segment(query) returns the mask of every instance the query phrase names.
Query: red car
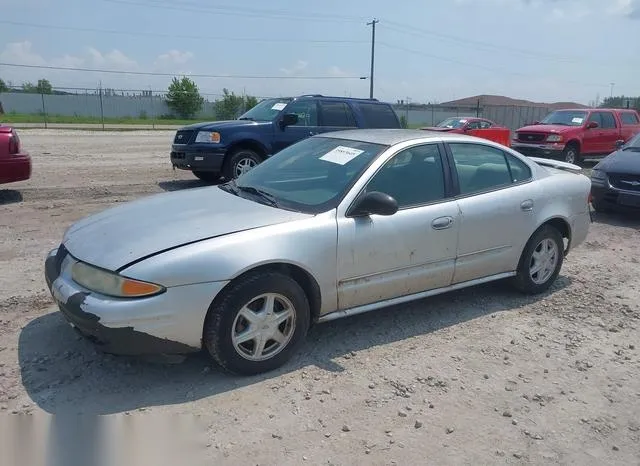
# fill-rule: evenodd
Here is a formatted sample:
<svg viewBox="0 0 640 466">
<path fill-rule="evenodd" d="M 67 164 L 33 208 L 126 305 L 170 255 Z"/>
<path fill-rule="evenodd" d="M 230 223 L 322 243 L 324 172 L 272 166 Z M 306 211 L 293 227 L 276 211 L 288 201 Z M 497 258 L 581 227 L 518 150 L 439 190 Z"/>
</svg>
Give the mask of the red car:
<svg viewBox="0 0 640 466">
<path fill-rule="evenodd" d="M 15 129 L 9 126 L 0 125 L 0 184 L 9 183 L 26 180 L 30 178 L 31 174 L 31 159 L 28 153 L 22 152 L 20 139 Z"/>
<path fill-rule="evenodd" d="M 640 132 L 640 115 L 634 109 L 625 109 L 590 108 L 586 109 L 566 109 L 554 111 L 549 114 L 540 122 L 516 130 L 515 138 L 512 142 L 512 147 L 523 154 L 528 156 L 560 159 L 570 163 L 577 163 L 582 159 L 587 157 L 592 158 L 603 157 L 615 151 L 619 145 L 627 142 L 633 137 Z"/>
<path fill-rule="evenodd" d="M 448 132 L 455 133 L 464 133 L 471 130 L 486 129 L 498 127 L 500 126 L 495 123 L 487 119 L 476 117 L 455 117 L 451 118 L 447 118 L 433 127 L 428 127 L 422 128 L 423 130 Z"/>
</svg>

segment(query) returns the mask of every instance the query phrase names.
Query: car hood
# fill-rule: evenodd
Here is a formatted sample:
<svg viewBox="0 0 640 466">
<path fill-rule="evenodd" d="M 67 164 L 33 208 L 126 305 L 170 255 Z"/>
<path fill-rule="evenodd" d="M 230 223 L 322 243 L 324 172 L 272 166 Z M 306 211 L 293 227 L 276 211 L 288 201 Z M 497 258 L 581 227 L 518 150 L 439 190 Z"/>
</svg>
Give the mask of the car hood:
<svg viewBox="0 0 640 466">
<path fill-rule="evenodd" d="M 457 128 L 437 127 L 425 127 L 420 129 L 428 131 L 444 132 L 461 131 L 461 129 Z"/>
<path fill-rule="evenodd" d="M 310 215 L 275 208 L 230 194 L 215 186 L 211 186 L 151 196 L 112 208 L 86 218 L 72 225 L 64 235 L 63 244 L 76 259 L 110 270 L 119 270 L 133 262 L 185 244 L 255 228 L 311 217 Z"/>
<path fill-rule="evenodd" d="M 526 132 L 549 133 L 563 133 L 580 128 L 576 126 L 554 125 L 538 124 L 540 125 L 531 125 L 520 128 L 515 132 Z"/>
<path fill-rule="evenodd" d="M 182 130 L 217 130 L 235 128 L 240 128 L 252 126 L 269 126 L 273 123 L 269 122 L 257 122 L 249 120 L 228 120 L 226 121 L 202 122 L 183 127 Z"/>
<path fill-rule="evenodd" d="M 609 155 L 598 163 L 594 168 L 607 172 L 634 175 L 640 175 L 640 152 L 627 150 L 627 151 L 620 150 Z"/>
</svg>

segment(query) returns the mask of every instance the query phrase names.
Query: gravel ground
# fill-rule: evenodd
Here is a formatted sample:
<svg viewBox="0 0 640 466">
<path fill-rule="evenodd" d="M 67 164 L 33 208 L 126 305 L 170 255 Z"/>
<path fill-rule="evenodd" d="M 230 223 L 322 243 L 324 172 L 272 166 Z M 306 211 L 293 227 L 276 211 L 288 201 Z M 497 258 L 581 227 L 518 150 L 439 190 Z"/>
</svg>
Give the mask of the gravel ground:
<svg viewBox="0 0 640 466">
<path fill-rule="evenodd" d="M 9 414 L 107 414 L 142 419 L 165 414 L 194 414 L 202 423 L 202 454 L 220 464 L 425 464 L 499 464 L 640 464 L 640 297 L 638 252 L 640 219 L 598 215 L 586 243 L 571 253 L 553 290 L 542 297 L 521 297 L 500 282 L 314 327 L 302 352 L 282 370 L 258 377 L 236 378 L 222 374 L 200 354 L 178 364 L 115 357 L 97 353 L 91 344 L 77 337 L 52 306 L 43 278 L 43 255 L 58 243 L 66 227 L 77 219 L 115 204 L 158 192 L 200 186 L 189 173 L 172 171 L 167 157 L 172 132 L 100 132 L 49 130 L 22 130 L 21 137 L 34 162 L 33 178 L 0 191 L 0 412 Z"/>
</svg>

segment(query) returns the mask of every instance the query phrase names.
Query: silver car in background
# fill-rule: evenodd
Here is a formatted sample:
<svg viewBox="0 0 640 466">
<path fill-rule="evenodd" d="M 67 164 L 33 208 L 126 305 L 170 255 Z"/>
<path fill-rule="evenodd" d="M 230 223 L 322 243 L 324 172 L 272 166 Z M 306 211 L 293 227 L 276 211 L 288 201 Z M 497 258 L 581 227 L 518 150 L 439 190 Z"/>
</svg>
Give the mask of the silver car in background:
<svg viewBox="0 0 640 466">
<path fill-rule="evenodd" d="M 249 375 L 268 371 L 283 365 L 302 343 L 310 325 L 508 277 L 524 293 L 542 293 L 553 284 L 570 249 L 585 241 L 590 223 L 588 200 L 591 182 L 572 164 L 528 158 L 499 144 L 469 136 L 406 130 L 355 130 L 324 134 L 306 139 L 280 152 L 241 177 L 226 184 L 157 195 L 112 208 L 82 220 L 68 229 L 60 246 L 46 257 L 45 275 L 53 297 L 69 323 L 108 352 L 133 355 L 156 353 L 182 354 L 206 349 L 213 359 L 230 372 Z"/>
</svg>

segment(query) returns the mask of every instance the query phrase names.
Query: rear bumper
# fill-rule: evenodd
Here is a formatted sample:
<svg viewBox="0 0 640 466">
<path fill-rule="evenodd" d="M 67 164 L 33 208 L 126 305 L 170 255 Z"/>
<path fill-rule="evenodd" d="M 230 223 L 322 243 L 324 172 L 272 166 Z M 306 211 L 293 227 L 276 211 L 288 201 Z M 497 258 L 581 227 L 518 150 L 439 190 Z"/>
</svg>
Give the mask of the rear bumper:
<svg viewBox="0 0 640 466">
<path fill-rule="evenodd" d="M 591 190 L 592 202 L 603 208 L 615 210 L 640 211 L 640 191 L 621 190 L 614 187 L 607 181 L 601 183 L 592 181 Z"/>
<path fill-rule="evenodd" d="M 524 143 L 516 141 L 511 141 L 511 148 L 526 156 L 546 158 L 557 158 L 561 157 L 565 148 L 565 144 L 534 144 Z"/>
<path fill-rule="evenodd" d="M 5 159 L 0 159 L 0 184 L 9 183 L 27 180 L 31 177 L 31 159 L 29 155 L 25 153 L 22 154 L 12 155 Z"/>
<path fill-rule="evenodd" d="M 221 172 L 226 152 L 226 148 L 219 148 L 203 147 L 184 145 L 182 146 L 174 145 L 170 154 L 171 163 L 175 168 L 192 171 L 213 172 L 217 173 Z"/>
</svg>

